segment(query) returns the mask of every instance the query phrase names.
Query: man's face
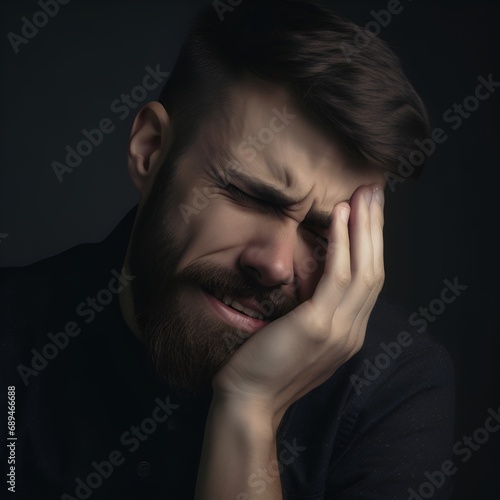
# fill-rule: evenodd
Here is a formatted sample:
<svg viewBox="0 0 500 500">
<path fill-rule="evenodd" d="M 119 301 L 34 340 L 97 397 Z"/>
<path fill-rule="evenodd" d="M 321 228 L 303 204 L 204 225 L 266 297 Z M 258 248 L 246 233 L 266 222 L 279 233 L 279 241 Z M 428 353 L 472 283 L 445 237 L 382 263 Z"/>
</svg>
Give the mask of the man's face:
<svg viewBox="0 0 500 500">
<path fill-rule="evenodd" d="M 218 369 L 248 337 L 311 297 L 323 272 L 329 217 L 335 204 L 349 199 L 357 187 L 377 182 L 383 186 L 382 174 L 357 166 L 345 151 L 299 113 L 286 92 L 278 88 L 249 83 L 232 91 L 224 110 L 204 123 L 188 152 L 179 161 L 174 174 L 165 183 L 161 171 L 138 218 L 131 244 L 130 269 L 136 277 L 132 286 L 135 314 L 140 332 L 148 347 L 158 373 L 173 387 L 190 392 L 207 385 Z"/>
</svg>

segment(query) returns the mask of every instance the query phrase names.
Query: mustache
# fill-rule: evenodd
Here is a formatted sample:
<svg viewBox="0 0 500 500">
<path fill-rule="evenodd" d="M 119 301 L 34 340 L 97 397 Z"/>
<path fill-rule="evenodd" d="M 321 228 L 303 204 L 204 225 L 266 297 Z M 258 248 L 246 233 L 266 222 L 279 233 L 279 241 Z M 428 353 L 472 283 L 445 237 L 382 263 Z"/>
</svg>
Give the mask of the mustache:
<svg viewBox="0 0 500 500">
<path fill-rule="evenodd" d="M 285 315 L 299 305 L 299 300 L 284 293 L 280 286 L 270 287 L 264 287 L 250 277 L 239 272 L 219 265 L 202 261 L 198 261 L 189 265 L 175 276 L 176 280 L 198 286 L 213 294 L 217 292 L 228 295 L 237 300 L 246 298 L 253 299 L 260 305 L 265 319 L 271 321 Z"/>
</svg>

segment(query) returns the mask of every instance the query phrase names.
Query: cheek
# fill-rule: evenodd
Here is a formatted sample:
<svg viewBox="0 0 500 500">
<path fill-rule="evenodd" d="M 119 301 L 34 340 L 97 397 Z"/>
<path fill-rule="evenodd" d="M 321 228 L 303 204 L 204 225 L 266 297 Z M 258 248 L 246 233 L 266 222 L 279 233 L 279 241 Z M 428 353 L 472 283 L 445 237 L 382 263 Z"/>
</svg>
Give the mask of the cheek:
<svg viewBox="0 0 500 500">
<path fill-rule="evenodd" d="M 195 260 L 204 257 L 218 255 L 223 255 L 224 259 L 218 259 L 230 266 L 233 258 L 236 262 L 236 250 L 243 247 L 252 231 L 252 227 L 257 225 L 254 218 L 247 212 L 225 200 L 214 197 L 208 200 L 205 206 L 192 215 L 187 223 L 183 221 L 184 245 L 185 251 L 178 266 L 178 270 L 184 268 Z"/>
</svg>

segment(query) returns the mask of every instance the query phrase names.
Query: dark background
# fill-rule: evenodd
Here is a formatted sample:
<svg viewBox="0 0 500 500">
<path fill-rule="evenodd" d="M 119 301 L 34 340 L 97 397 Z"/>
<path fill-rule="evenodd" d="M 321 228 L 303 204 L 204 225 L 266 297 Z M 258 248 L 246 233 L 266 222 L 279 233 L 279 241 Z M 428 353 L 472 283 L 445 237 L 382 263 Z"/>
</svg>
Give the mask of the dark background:
<svg viewBox="0 0 500 500">
<path fill-rule="evenodd" d="M 147 65 L 171 71 L 191 15 L 203 1 L 109 1 L 69 2 L 15 54 L 6 35 L 10 32 L 20 34 L 23 15 L 30 19 L 41 7 L 34 1 L 9 2 L 3 6 L 0 29 L 3 39 L 0 49 L 2 67 L 0 135 L 0 266 L 24 265 L 62 251 L 74 245 L 102 240 L 139 198 L 126 172 L 126 147 L 130 127 L 138 106 L 124 121 L 110 109 L 110 103 L 142 82 Z M 498 286 L 499 277 L 498 223 L 500 88 L 454 131 L 443 120 L 443 112 L 473 93 L 480 75 L 500 82 L 498 26 L 499 2 L 421 1 L 402 0 L 403 9 L 380 34 L 401 58 L 405 70 L 429 108 L 434 126 L 444 128 L 449 138 L 430 156 L 426 172 L 416 185 L 405 182 L 386 194 L 386 292 L 412 312 L 438 298 L 447 278 L 469 287 L 430 324 L 431 332 L 447 347 L 455 363 L 457 380 L 456 441 L 482 427 L 490 409 L 500 409 Z M 465 464 L 457 457 L 458 472 L 455 476 L 455 499 L 500 499 L 500 432 L 494 433 Z M 102 118 L 110 118 L 116 127 L 72 173 L 65 174 L 60 184 L 50 164 L 54 161 L 64 162 L 66 145 L 74 146 L 83 138 L 81 130 L 95 128 Z M 370 12 L 387 8 L 387 1 L 345 1 L 329 2 L 363 26 L 372 19 Z M 156 99 L 161 87 L 156 88 L 144 101 Z"/>
</svg>

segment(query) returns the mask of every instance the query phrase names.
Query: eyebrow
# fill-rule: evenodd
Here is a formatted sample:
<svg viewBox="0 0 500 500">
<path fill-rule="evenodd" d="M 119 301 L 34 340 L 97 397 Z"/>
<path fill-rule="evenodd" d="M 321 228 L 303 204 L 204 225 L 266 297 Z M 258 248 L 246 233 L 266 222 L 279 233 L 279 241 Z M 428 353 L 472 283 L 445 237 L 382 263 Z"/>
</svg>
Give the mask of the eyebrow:
<svg viewBox="0 0 500 500">
<path fill-rule="evenodd" d="M 280 207 L 285 207 L 300 203 L 305 198 L 297 199 L 292 197 L 284 193 L 277 188 L 262 181 L 256 179 L 238 170 L 230 170 L 227 174 L 228 178 L 235 177 L 239 179 L 256 197 L 273 206 Z M 331 213 L 322 211 L 310 211 L 307 215 L 305 220 L 314 225 L 327 230 L 332 221 Z"/>
</svg>

